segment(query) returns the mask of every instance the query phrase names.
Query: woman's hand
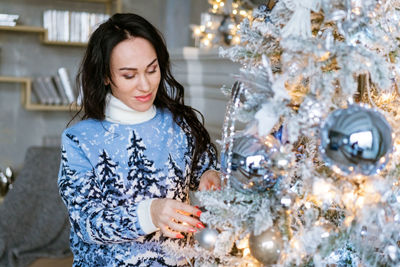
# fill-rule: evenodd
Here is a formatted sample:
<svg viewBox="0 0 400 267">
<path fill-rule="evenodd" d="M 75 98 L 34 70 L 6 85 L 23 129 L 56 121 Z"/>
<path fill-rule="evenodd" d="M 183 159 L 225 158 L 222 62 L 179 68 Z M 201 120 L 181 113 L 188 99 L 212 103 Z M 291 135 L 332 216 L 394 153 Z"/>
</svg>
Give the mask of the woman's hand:
<svg viewBox="0 0 400 267">
<path fill-rule="evenodd" d="M 218 171 L 212 170 L 207 170 L 207 171 L 203 173 L 200 179 L 199 190 L 202 191 L 209 190 L 213 190 L 217 189 L 220 190 L 221 186 L 221 181 L 220 174 Z"/>
<path fill-rule="evenodd" d="M 165 199 L 157 199 L 153 200 L 150 210 L 153 223 L 156 227 L 160 228 L 161 231 L 165 236 L 173 238 L 181 238 L 185 237 L 180 233 L 182 232 L 193 233 L 197 231 L 196 228 L 205 228 L 203 224 L 197 219 L 195 217 L 200 217 L 201 211 L 197 208 L 173 199 L 163 198 Z"/>
</svg>

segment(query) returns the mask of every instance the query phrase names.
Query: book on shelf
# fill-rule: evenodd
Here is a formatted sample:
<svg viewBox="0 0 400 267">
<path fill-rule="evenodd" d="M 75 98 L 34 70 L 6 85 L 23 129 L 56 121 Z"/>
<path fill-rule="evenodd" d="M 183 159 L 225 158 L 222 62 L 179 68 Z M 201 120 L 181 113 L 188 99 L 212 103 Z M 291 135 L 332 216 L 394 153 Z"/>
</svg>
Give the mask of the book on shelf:
<svg viewBox="0 0 400 267">
<path fill-rule="evenodd" d="M 66 94 L 62 84 L 61 81 L 60 77 L 57 75 L 53 77 L 53 82 L 58 93 L 62 101 L 63 106 L 64 105 L 66 105 L 70 104 L 70 102 Z"/>
<path fill-rule="evenodd" d="M 46 83 L 46 78 L 44 77 L 38 77 L 37 79 L 39 84 L 42 89 L 42 90 L 46 96 L 47 100 L 47 104 L 51 104 L 50 105 L 54 104 L 58 104 L 58 102 L 57 98 L 53 93 Z"/>
<path fill-rule="evenodd" d="M 36 98 L 40 104 L 49 104 L 49 100 L 48 97 L 47 92 L 44 88 L 42 83 L 39 78 L 35 78 L 33 81 L 33 84 L 32 91 Z"/>
<path fill-rule="evenodd" d="M 0 19 L 0 26 L 13 26 L 11 27 L 16 26 L 16 21 L 1 21 Z"/>
<path fill-rule="evenodd" d="M 49 76 L 45 76 L 47 77 L 43 77 L 43 79 L 44 83 L 47 88 L 48 93 L 49 92 L 52 99 L 52 103 L 58 105 L 60 105 L 62 102 L 62 100 L 57 91 L 55 87 L 51 77 Z"/>
<path fill-rule="evenodd" d="M 108 19 L 109 15 L 105 14 L 82 12 L 75 12 L 55 10 L 47 10 L 43 12 L 43 26 L 48 32 L 48 40 L 53 41 L 75 42 L 86 43 L 90 35 L 98 26 L 102 22 Z"/>
<path fill-rule="evenodd" d="M 14 21 L 18 20 L 19 16 L 20 15 L 14 14 L 12 14 L 0 13 L 0 21 Z"/>
<path fill-rule="evenodd" d="M 68 72 L 66 68 L 63 67 L 58 69 L 57 74 L 60 79 L 62 86 L 66 95 L 68 99 L 69 103 L 73 103 L 75 100 L 75 94 Z"/>
<path fill-rule="evenodd" d="M 66 90 L 72 90 L 72 86 L 66 83 L 70 83 L 69 79 L 68 74 L 65 70 L 60 70 L 61 74 L 57 73 L 57 75 L 53 77 L 49 76 L 43 77 L 38 77 L 33 80 L 33 87 L 32 89 L 33 95 L 37 100 L 38 103 L 46 105 L 67 105 L 73 102 L 75 98 L 71 98 L 72 100 L 67 96 Z M 67 75 L 67 79 L 65 82 L 65 75 Z M 62 81 L 62 80 L 64 80 L 65 86 Z M 59 77 L 62 76 L 63 78 Z"/>
<path fill-rule="evenodd" d="M 19 17 L 19 15 L 13 14 L 8 14 L 0 13 L 0 26 L 16 26 L 17 21 Z"/>
</svg>

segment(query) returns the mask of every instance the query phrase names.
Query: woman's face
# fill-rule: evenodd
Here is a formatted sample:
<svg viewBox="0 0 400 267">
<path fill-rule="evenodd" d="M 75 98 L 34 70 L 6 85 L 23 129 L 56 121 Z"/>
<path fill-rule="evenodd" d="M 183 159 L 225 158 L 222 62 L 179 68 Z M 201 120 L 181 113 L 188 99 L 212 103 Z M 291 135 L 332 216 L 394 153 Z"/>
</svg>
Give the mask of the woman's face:
<svg viewBox="0 0 400 267">
<path fill-rule="evenodd" d="M 161 78 L 160 69 L 158 63 L 157 55 L 151 43 L 145 39 L 140 37 L 132 37 L 121 42 L 114 47 L 111 53 L 110 64 L 111 77 L 113 82 L 106 80 L 106 84 L 110 84 L 113 95 L 129 107 L 139 112 L 147 111 L 152 105 L 155 99 Z"/>
</svg>

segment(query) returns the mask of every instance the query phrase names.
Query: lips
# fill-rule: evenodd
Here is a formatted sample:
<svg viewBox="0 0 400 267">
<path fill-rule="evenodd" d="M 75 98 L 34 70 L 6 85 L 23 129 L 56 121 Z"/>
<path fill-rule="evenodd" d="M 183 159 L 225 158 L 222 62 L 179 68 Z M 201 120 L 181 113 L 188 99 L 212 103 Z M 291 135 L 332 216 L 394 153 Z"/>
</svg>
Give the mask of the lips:
<svg viewBox="0 0 400 267">
<path fill-rule="evenodd" d="M 134 97 L 139 101 L 142 102 L 146 102 L 150 100 L 152 96 L 152 93 L 149 93 L 149 94 L 142 96 L 138 96 Z"/>
</svg>

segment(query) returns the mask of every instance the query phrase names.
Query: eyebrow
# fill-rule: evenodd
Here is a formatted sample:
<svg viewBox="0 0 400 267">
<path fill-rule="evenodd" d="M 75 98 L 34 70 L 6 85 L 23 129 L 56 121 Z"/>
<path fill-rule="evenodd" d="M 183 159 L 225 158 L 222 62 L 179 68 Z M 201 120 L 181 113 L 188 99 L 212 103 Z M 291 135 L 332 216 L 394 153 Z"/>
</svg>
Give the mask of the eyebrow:
<svg viewBox="0 0 400 267">
<path fill-rule="evenodd" d="M 119 70 L 137 70 L 137 68 L 125 67 L 121 67 L 123 68 L 119 68 Z M 153 63 L 157 61 L 157 58 L 155 58 L 152 62 L 147 65 L 146 68 L 151 66 Z"/>
</svg>

